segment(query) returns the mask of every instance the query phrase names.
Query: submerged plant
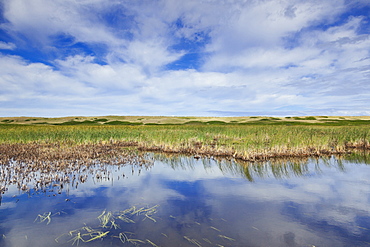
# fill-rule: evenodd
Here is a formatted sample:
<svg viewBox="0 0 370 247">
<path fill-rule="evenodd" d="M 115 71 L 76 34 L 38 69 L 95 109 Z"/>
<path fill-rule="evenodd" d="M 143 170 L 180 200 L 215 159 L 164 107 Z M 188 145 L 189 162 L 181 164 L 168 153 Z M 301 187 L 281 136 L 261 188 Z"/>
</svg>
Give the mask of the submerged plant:
<svg viewBox="0 0 370 247">
<path fill-rule="evenodd" d="M 74 237 L 70 240 L 68 242 L 74 241 L 72 243 L 73 246 L 76 242 L 78 246 L 80 241 L 85 242 L 85 241 L 81 236 L 81 234 L 82 233 L 78 232 L 75 237 Z"/>
<path fill-rule="evenodd" d="M 86 240 L 85 242 L 90 242 L 97 239 L 100 239 L 106 236 L 110 231 L 105 231 L 107 232 L 97 232 L 93 234 L 89 235 L 91 236 L 91 239 Z"/>
<path fill-rule="evenodd" d="M 235 241 L 235 239 L 228 237 L 224 235 L 217 235 L 221 238 L 226 239 L 231 241 Z"/>
<path fill-rule="evenodd" d="M 133 234 L 128 232 L 121 232 L 117 234 L 119 235 L 114 235 L 115 231 L 116 230 L 122 227 L 119 221 L 124 224 L 127 223 L 136 223 L 131 217 L 142 217 L 143 219 L 150 218 L 155 222 L 157 221 L 151 216 L 156 213 L 159 205 L 154 205 L 156 206 L 148 207 L 144 206 L 140 207 L 133 206 L 127 209 L 121 211 L 115 212 L 105 210 L 96 218 L 99 220 L 99 224 L 95 227 L 88 226 L 86 225 L 78 229 L 69 231 L 68 233 L 65 233 L 55 239 L 58 244 L 61 238 L 72 237 L 66 241 L 68 242 L 72 242 L 72 245 L 76 244 L 77 245 L 81 242 L 88 243 L 99 239 L 102 240 L 106 237 L 110 236 L 118 238 L 122 243 L 130 243 L 136 245 L 142 243 L 147 243 L 153 246 L 157 246 L 153 242 L 148 239 L 144 240 L 128 237 L 127 234 Z M 40 218 L 42 222 L 50 218 L 51 212 L 50 214 L 38 215 L 38 219 Z M 112 230 L 103 230 L 108 228 Z"/>
<path fill-rule="evenodd" d="M 47 221 L 47 225 L 50 224 L 51 220 L 51 212 L 47 212 L 41 215 L 39 213 L 34 222 L 36 222 L 38 219 L 40 224 L 41 223 L 45 221 Z"/>
<path fill-rule="evenodd" d="M 184 236 L 184 240 L 185 239 L 189 242 L 193 244 L 199 246 L 197 247 L 201 247 L 201 243 L 197 240 L 196 239 L 192 239 L 186 236 Z"/>
<path fill-rule="evenodd" d="M 134 224 L 140 223 L 146 219 L 150 219 L 154 223 L 158 221 L 153 217 L 158 211 L 159 205 L 149 206 L 139 206 L 135 205 L 126 209 L 118 211 L 112 211 L 104 210 L 95 218 L 96 224 L 88 225 L 84 223 L 83 226 L 77 229 L 71 230 L 55 238 L 55 242 L 62 244 L 67 243 L 78 246 L 82 243 L 86 244 L 99 240 L 104 241 L 106 238 L 119 240 L 122 244 L 143 245 L 156 247 L 161 246 L 156 242 L 161 239 L 152 240 L 146 237 L 142 239 L 138 238 L 135 233 L 129 231 L 131 226 Z M 182 236 L 183 240 L 193 245 L 200 247 L 205 244 L 217 245 L 216 239 L 221 239 L 233 242 L 237 240 L 222 234 L 221 230 L 214 226 L 204 225 L 194 220 L 193 226 L 211 229 L 213 230 L 208 232 L 214 236 L 212 240 L 201 236 L 198 239 L 193 236 L 189 235 Z M 66 213 L 62 211 L 55 214 L 48 212 L 40 214 L 36 217 L 35 221 L 51 223 L 51 217 L 54 215 L 64 213 Z M 172 238 L 172 235 L 161 232 L 162 240 L 166 241 Z M 181 217 L 170 216 L 169 218 L 174 221 L 178 221 Z M 139 224 L 138 226 L 134 226 L 135 231 L 137 231 L 137 227 L 141 228 Z M 224 219 L 220 219 L 223 225 L 225 221 Z M 215 224 L 217 222 L 212 219 Z"/>
</svg>

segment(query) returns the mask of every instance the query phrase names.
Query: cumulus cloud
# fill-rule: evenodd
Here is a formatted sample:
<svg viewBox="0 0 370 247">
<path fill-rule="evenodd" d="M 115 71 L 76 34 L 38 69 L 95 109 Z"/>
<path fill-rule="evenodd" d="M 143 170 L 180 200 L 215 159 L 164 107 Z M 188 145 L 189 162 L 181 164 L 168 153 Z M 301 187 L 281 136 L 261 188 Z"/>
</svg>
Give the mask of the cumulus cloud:
<svg viewBox="0 0 370 247">
<path fill-rule="evenodd" d="M 20 112 L 36 114 L 45 107 L 43 115 L 47 115 L 46 106 L 53 105 L 53 112 L 57 115 L 64 115 L 66 108 L 73 109 L 68 115 L 132 114 L 137 115 L 216 115 L 222 112 L 233 115 L 245 112 L 263 115 L 296 114 L 310 115 L 351 114 L 367 115 L 369 111 L 367 101 L 369 94 L 370 40 L 367 15 L 359 10 L 369 8 L 367 1 L 294 1 L 281 0 L 277 1 L 188 1 L 180 2 L 171 0 L 126 2 L 113 0 L 75 1 L 16 0 L 3 3 L 2 12 L 3 19 L 0 28 L 7 36 L 7 41 L 0 41 L 2 67 L 0 77 L 1 86 L 0 99 L 7 106 L 2 109 L 2 115 Z M 57 97 L 59 103 L 48 104 Z"/>
<path fill-rule="evenodd" d="M 2 89 L 1 94 L 8 94 L 13 97 L 26 97 L 41 93 L 52 96 L 53 95 L 61 95 L 65 96 L 72 95 L 82 95 L 88 92 L 87 87 L 75 80 L 64 76 L 60 73 L 54 70 L 51 67 L 41 63 L 28 63 L 21 58 L 16 56 L 1 56 L 1 67 L 0 72 L 2 76 L 0 79 Z"/>
</svg>

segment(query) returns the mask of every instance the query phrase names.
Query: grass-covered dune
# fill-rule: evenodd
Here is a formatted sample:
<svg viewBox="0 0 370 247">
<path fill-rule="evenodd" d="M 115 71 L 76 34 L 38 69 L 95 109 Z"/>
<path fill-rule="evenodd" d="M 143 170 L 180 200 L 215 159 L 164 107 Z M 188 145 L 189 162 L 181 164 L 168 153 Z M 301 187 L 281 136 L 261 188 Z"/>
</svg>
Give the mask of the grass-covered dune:
<svg viewBox="0 0 370 247">
<path fill-rule="evenodd" d="M 279 157 L 292 157 L 322 155 L 347 152 L 355 148 L 369 149 L 370 123 L 370 117 L 293 117 L 287 118 L 253 117 L 210 118 L 190 117 L 128 117 L 109 116 L 105 117 L 79 117 L 57 118 L 0 118 L 0 145 L 12 145 L 13 149 L 18 145 L 38 145 L 42 148 L 46 148 L 51 143 L 56 143 L 60 146 L 99 145 L 112 145 L 121 148 L 128 146 L 132 146 L 140 150 L 145 150 L 213 156 L 225 156 L 250 161 Z M 53 146 L 55 152 L 59 151 Z"/>
<path fill-rule="evenodd" d="M 202 124 L 211 124 L 216 125 L 225 124 L 258 125 L 326 125 L 330 126 L 341 125 L 370 125 L 370 116 L 353 117 L 349 116 L 344 117 L 336 116 L 315 116 L 293 117 L 265 117 L 261 116 L 245 117 L 177 117 L 155 116 L 102 116 L 100 117 L 67 117 L 55 118 L 21 117 L 0 117 L 0 124 L 45 125 L 165 125 L 181 125 L 185 124 L 189 125 Z"/>
</svg>

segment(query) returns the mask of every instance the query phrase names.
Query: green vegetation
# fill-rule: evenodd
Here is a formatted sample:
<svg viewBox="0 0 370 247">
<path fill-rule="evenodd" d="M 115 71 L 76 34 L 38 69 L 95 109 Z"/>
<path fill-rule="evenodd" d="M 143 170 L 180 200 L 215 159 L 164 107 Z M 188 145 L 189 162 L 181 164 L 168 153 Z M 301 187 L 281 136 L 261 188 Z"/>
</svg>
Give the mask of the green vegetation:
<svg viewBox="0 0 370 247">
<path fill-rule="evenodd" d="M 94 122 L 106 122 L 109 120 L 107 119 L 95 119 Z"/>
<path fill-rule="evenodd" d="M 15 121 L 13 120 L 5 119 L 0 122 L 7 123 L 11 123 Z"/>
<path fill-rule="evenodd" d="M 203 124 L 203 122 L 199 121 L 187 121 L 189 122 L 185 122 L 184 124 L 191 125 Z"/>
<path fill-rule="evenodd" d="M 140 122 L 136 122 L 120 121 L 109 121 L 111 122 L 106 122 L 105 125 L 142 125 L 142 123 Z"/>
<path fill-rule="evenodd" d="M 54 124 L 57 125 L 86 125 L 97 124 L 93 121 L 86 120 L 84 121 L 75 121 L 74 120 L 70 121 L 61 123 Z"/>
<path fill-rule="evenodd" d="M 220 124 L 222 125 L 227 123 L 223 121 L 209 121 L 205 123 L 208 124 L 217 124 L 215 125 Z"/>
<path fill-rule="evenodd" d="M 369 148 L 370 130 L 369 126 L 370 120 L 364 119 L 347 119 L 343 120 L 335 119 L 327 119 L 318 123 L 310 123 L 312 118 L 301 121 L 292 121 L 277 120 L 265 117 L 236 123 L 214 120 L 203 122 L 203 119 L 184 122 L 183 124 L 146 122 L 118 121 L 102 121 L 81 119 L 82 121 L 69 120 L 65 122 L 53 125 L 48 125 L 41 122 L 37 125 L 13 124 L 8 123 L 0 125 L 0 144 L 19 143 L 64 143 L 70 145 L 124 142 L 135 146 L 140 150 L 152 150 L 168 152 L 220 156 L 230 156 L 244 160 L 266 159 L 271 157 L 304 156 L 346 152 L 353 148 Z"/>
</svg>

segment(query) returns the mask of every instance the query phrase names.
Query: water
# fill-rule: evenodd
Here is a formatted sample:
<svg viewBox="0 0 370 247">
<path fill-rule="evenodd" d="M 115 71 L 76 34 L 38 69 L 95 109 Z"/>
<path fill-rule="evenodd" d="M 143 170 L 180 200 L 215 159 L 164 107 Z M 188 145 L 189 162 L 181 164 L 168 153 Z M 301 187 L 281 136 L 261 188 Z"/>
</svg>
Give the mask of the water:
<svg viewBox="0 0 370 247">
<path fill-rule="evenodd" d="M 368 155 L 351 156 L 341 160 L 334 157 L 323 159 L 309 159 L 302 161 L 282 161 L 242 166 L 230 161 L 217 162 L 213 160 L 174 156 L 170 157 L 152 154 L 154 159 L 154 165 L 148 167 L 130 166 L 108 166 L 95 168 L 104 170 L 102 178 L 97 179 L 95 173 L 84 171 L 89 176 L 85 183 L 65 184 L 62 189 L 56 186 L 44 191 L 30 191 L 25 193 L 12 186 L 3 194 L 0 209 L 0 246 L 135 246 L 335 246 L 370 246 L 370 171 Z"/>
</svg>

